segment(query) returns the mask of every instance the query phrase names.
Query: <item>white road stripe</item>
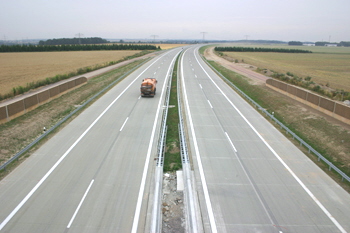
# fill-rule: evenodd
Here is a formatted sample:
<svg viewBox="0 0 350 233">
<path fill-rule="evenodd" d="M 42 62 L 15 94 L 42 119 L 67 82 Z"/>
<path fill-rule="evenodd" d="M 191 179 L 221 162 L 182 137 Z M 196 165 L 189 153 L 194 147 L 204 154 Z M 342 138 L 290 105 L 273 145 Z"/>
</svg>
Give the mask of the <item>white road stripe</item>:
<svg viewBox="0 0 350 233">
<path fill-rule="evenodd" d="M 202 85 L 200 83 L 199 85 L 202 90 Z"/>
<path fill-rule="evenodd" d="M 120 129 L 120 133 L 122 131 L 125 125 L 129 118 L 130 117 L 127 117 L 122 126 Z"/>
<path fill-rule="evenodd" d="M 213 108 L 213 107 L 210 102 L 211 101 L 207 100 L 211 108 Z"/>
<path fill-rule="evenodd" d="M 237 151 L 234 145 L 229 136 L 227 132 L 225 132 L 226 136 L 228 139 L 235 152 L 237 153 Z"/>
<path fill-rule="evenodd" d="M 87 189 L 80 202 L 70 221 L 68 225 L 67 224 L 67 228 L 71 228 L 70 227 L 72 224 L 79 210 L 87 195 L 91 187 L 94 182 L 94 181 L 93 179 L 90 183 L 90 184 Z"/>
</svg>

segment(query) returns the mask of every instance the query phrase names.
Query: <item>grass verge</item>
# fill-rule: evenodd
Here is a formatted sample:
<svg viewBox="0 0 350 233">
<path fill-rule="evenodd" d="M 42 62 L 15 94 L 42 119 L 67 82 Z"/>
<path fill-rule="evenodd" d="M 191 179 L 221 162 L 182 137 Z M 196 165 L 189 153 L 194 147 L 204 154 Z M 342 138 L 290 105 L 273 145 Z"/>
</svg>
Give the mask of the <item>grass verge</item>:
<svg viewBox="0 0 350 233">
<path fill-rule="evenodd" d="M 182 168 L 182 164 L 180 152 L 179 131 L 178 127 L 179 123 L 178 107 L 177 94 L 177 76 L 178 58 L 174 67 L 172 78 L 170 95 L 169 102 L 169 106 L 167 120 L 167 127 L 166 145 L 166 149 L 164 157 L 164 163 L 163 168 L 164 172 L 169 172 L 178 170 Z"/>
</svg>

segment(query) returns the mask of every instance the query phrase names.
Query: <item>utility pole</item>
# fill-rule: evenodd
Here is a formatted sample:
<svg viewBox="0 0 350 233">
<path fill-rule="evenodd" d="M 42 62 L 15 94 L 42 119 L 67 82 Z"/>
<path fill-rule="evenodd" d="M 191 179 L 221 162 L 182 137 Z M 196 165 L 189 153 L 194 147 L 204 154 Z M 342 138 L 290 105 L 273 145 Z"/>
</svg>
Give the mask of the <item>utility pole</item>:
<svg viewBox="0 0 350 233">
<path fill-rule="evenodd" d="M 153 43 L 155 43 L 155 38 L 159 36 L 157 35 L 151 35 L 152 38 L 153 36 Z"/>
<path fill-rule="evenodd" d="M 85 36 L 81 33 L 79 33 L 75 35 L 78 36 L 79 40 L 79 46 L 81 43 L 81 36 Z"/>
<path fill-rule="evenodd" d="M 203 43 L 205 40 L 205 34 L 209 33 L 207 32 L 201 32 L 199 33 L 203 34 Z"/>
</svg>

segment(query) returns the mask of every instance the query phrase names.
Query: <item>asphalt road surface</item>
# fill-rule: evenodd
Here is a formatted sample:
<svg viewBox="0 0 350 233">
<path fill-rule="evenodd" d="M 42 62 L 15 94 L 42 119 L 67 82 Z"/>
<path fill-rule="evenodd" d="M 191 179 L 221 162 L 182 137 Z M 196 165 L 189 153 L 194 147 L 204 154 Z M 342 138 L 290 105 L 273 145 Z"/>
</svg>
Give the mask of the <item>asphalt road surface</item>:
<svg viewBox="0 0 350 233">
<path fill-rule="evenodd" d="M 162 53 L 131 74 L 83 112 L 5 178 L 0 182 L 0 231 L 5 232 L 144 232 L 151 178 L 155 161 L 164 96 L 165 84 L 171 69 L 174 59 L 181 49 L 174 50 Z M 157 92 L 155 98 L 140 98 L 140 86 L 142 79 L 147 77 L 158 79 Z"/>
<path fill-rule="evenodd" d="M 190 151 L 192 155 L 197 187 L 205 232 L 309 232 L 350 232 L 350 195 L 331 179 L 267 121 L 252 107 L 233 91 L 203 62 L 198 54 L 198 47 L 193 47 L 185 51 L 180 63 L 183 89 L 183 94 L 190 145 Z"/>
</svg>

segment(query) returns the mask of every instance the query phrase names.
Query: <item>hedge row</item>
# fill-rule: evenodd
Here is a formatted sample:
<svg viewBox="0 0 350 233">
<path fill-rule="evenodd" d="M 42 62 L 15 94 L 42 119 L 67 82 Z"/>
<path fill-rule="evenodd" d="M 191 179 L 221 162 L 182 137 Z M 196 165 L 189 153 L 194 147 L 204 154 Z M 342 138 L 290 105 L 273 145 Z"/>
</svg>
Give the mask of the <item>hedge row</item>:
<svg viewBox="0 0 350 233">
<path fill-rule="evenodd" d="M 0 52 L 31 52 L 54 51 L 83 51 L 106 50 L 156 50 L 161 48 L 158 45 L 158 49 L 156 46 L 152 45 L 145 45 L 123 44 L 109 44 L 97 45 L 93 44 L 95 45 L 1 45 L 0 48 Z"/>
<path fill-rule="evenodd" d="M 232 52 L 230 51 L 237 52 L 269 52 L 286 53 L 312 53 L 312 52 L 307 50 L 293 49 L 272 48 L 267 48 L 247 47 L 215 47 L 215 51 L 219 51 L 223 52 L 225 51 Z"/>
</svg>

